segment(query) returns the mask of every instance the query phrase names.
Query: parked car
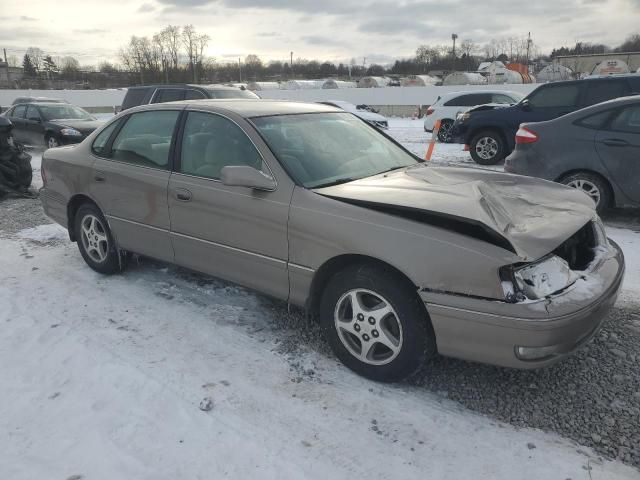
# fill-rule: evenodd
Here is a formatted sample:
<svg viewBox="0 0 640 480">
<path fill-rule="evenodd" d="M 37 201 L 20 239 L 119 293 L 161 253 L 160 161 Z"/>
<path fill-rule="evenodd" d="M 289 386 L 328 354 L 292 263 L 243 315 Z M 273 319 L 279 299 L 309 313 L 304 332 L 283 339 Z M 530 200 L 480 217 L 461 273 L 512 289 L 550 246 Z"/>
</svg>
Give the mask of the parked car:
<svg viewBox="0 0 640 480">
<path fill-rule="evenodd" d="M 11 120 L 14 126 L 13 133 L 16 140 L 21 143 L 29 145 L 45 145 L 49 148 L 70 144 L 79 143 L 103 123 L 92 116 L 86 111 L 79 107 L 65 103 L 28 103 L 15 105 L 2 115 Z"/>
<path fill-rule="evenodd" d="M 152 85 L 129 87 L 125 96 L 122 102 L 121 111 L 140 105 L 186 100 L 213 99 L 225 99 L 236 98 L 255 99 L 259 98 L 257 95 L 244 87 L 236 87 L 224 85 L 203 85 L 181 84 L 161 84 L 159 85 Z"/>
<path fill-rule="evenodd" d="M 56 98 L 42 97 L 18 97 L 11 103 L 14 105 L 25 103 L 70 103 L 63 99 Z"/>
<path fill-rule="evenodd" d="M 437 137 L 440 142 L 451 142 L 451 130 L 458 114 L 462 113 L 475 106 L 489 104 L 494 107 L 507 106 L 518 103 L 525 96 L 519 93 L 503 90 L 479 90 L 477 91 L 462 91 L 446 93 L 438 97 L 436 101 L 428 107 L 425 113 L 424 128 L 425 132 L 432 132 L 434 128 L 436 121 L 440 120 L 441 124 L 437 134 Z"/>
<path fill-rule="evenodd" d="M 370 107 L 366 105 L 355 105 L 345 101 L 335 100 L 328 101 L 323 101 L 319 103 L 335 107 L 355 115 L 376 127 L 383 129 L 388 129 L 388 122 L 387 118 L 375 111 Z"/>
<path fill-rule="evenodd" d="M 478 163 L 484 165 L 496 164 L 505 158 L 515 147 L 515 134 L 521 123 L 550 120 L 585 107 L 608 100 L 640 93 L 640 75 L 618 75 L 579 80 L 550 83 L 541 85 L 520 102 L 512 107 L 496 109 L 485 106 L 475 107 L 457 117 L 452 133 L 457 142 L 468 145 L 473 159 Z"/>
<path fill-rule="evenodd" d="M 614 242 L 608 240 L 591 200 L 577 190 L 535 178 L 471 169 L 432 167 L 374 127 L 337 108 L 315 104 L 249 100 L 154 104 L 124 111 L 74 149 L 49 149 L 43 154 L 40 196 L 46 215 L 67 228 L 88 266 L 105 275 L 123 270 L 130 251 L 222 278 L 316 312 L 334 352 L 349 368 L 372 379 L 390 381 L 409 376 L 435 353 L 511 367 L 531 368 L 551 364 L 592 338 L 617 296 L 624 271 L 623 255 Z"/>
<path fill-rule="evenodd" d="M 640 96 L 634 96 L 609 101 L 589 107 L 550 121 L 522 124 L 516 135 L 515 150 L 505 161 L 505 171 L 538 177 L 562 183 L 581 190 L 592 198 L 598 210 L 618 206 L 640 206 Z"/>
</svg>

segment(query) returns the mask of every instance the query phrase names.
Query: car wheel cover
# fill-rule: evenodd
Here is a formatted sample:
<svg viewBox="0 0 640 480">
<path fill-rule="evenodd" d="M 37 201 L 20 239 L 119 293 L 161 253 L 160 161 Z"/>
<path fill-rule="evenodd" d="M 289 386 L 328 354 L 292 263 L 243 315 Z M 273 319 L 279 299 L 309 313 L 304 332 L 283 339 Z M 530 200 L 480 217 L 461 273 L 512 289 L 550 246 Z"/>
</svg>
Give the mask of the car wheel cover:
<svg viewBox="0 0 640 480">
<path fill-rule="evenodd" d="M 475 147 L 475 151 L 478 156 L 484 160 L 489 160 L 493 158 L 497 155 L 499 148 L 498 142 L 492 137 L 487 136 L 479 139 L 476 143 Z"/>
<path fill-rule="evenodd" d="M 440 127 L 438 131 L 438 138 L 441 142 L 445 143 L 449 141 L 451 137 L 451 131 L 454 123 L 447 121 L 444 122 L 442 122 Z"/>
<path fill-rule="evenodd" d="M 336 331 L 342 344 L 350 354 L 362 362 L 371 365 L 384 365 L 393 361 L 400 353 L 403 343 L 403 337 L 402 326 L 395 311 L 389 302 L 381 295 L 373 291 L 364 289 L 352 289 L 343 294 L 339 299 L 334 310 L 334 319 Z"/>
<path fill-rule="evenodd" d="M 597 207 L 600 202 L 601 198 L 601 194 L 600 190 L 596 184 L 588 180 L 582 179 L 574 179 L 567 183 L 566 185 L 580 190 L 587 194 L 595 203 Z"/>
<path fill-rule="evenodd" d="M 49 137 L 48 140 L 48 146 L 49 148 L 53 148 L 58 146 L 58 144 L 57 140 L 53 137 Z"/>
<path fill-rule="evenodd" d="M 85 251 L 92 260 L 97 263 L 103 263 L 107 258 L 109 250 L 109 244 L 106 230 L 101 220 L 94 215 L 89 214 L 84 216 L 81 222 L 81 240 Z"/>
</svg>

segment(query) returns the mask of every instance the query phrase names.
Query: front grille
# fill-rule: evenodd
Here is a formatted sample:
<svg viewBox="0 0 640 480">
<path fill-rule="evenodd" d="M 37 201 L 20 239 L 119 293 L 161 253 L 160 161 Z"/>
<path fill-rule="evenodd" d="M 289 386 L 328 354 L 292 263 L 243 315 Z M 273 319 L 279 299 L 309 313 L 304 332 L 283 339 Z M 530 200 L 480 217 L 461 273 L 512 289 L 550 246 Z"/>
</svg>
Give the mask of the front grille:
<svg viewBox="0 0 640 480">
<path fill-rule="evenodd" d="M 585 270 L 595 257 L 595 248 L 597 245 L 597 239 L 594 222 L 590 221 L 558 247 L 553 253 L 568 262 L 570 269 L 579 271 Z"/>
</svg>

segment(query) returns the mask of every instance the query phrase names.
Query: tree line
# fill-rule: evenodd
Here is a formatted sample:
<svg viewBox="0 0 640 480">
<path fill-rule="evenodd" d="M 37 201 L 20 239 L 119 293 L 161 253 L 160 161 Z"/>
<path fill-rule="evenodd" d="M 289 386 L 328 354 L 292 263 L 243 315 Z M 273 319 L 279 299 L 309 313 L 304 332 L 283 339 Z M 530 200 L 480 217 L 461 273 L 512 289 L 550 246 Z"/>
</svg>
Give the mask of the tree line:
<svg viewBox="0 0 640 480">
<path fill-rule="evenodd" d="M 367 64 L 366 59 L 353 58 L 348 62 L 337 63 L 299 58 L 292 62 L 276 60 L 264 62 L 254 53 L 243 58 L 219 59 L 204 54 L 211 40 L 208 35 L 199 33 L 193 25 L 177 26 L 169 25 L 150 37 L 132 36 L 127 44 L 118 51 L 118 64 L 103 62 L 96 66 L 81 66 L 75 57 L 53 58 L 39 48 L 31 47 L 24 53 L 23 64 L 25 76 L 50 79 L 56 78 L 75 81 L 88 71 L 99 73 L 105 78 L 121 77 L 122 82 L 137 83 L 162 83 L 179 82 L 212 83 L 270 80 L 275 81 L 296 78 L 320 78 L 335 77 L 345 79 L 357 79 L 363 76 L 426 74 L 433 71 L 476 70 L 480 62 L 496 60 L 519 63 L 549 61 L 556 56 L 627 51 L 640 51 L 640 34 L 632 34 L 621 44 L 615 47 L 600 44 L 577 42 L 574 46 L 554 48 L 549 56 L 541 54 L 539 48 L 528 36 L 493 39 L 481 46 L 470 39 L 463 39 L 456 45 L 419 45 L 413 57 L 395 60 L 391 65 Z"/>
</svg>

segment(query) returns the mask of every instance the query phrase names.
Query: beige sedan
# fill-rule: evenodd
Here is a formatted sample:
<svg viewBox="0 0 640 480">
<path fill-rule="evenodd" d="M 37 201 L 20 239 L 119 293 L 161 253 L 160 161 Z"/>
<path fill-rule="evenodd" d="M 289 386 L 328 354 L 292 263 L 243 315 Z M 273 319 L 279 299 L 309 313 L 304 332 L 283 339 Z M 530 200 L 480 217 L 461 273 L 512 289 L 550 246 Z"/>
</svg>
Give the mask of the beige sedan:
<svg viewBox="0 0 640 480">
<path fill-rule="evenodd" d="M 256 100 L 173 102 L 126 110 L 77 146 L 50 149 L 43 155 L 41 200 L 47 215 L 67 228 L 89 267 L 108 275 L 124 269 L 128 251 L 207 273 L 306 308 L 318 316 L 334 352 L 348 367 L 372 379 L 390 381 L 410 376 L 435 353 L 510 367 L 539 367 L 558 360 L 592 337 L 617 297 L 624 271 L 623 253 L 606 236 L 591 200 L 580 191 L 537 179 L 473 169 L 431 168 L 374 127 L 348 113 L 323 105 Z"/>
</svg>

